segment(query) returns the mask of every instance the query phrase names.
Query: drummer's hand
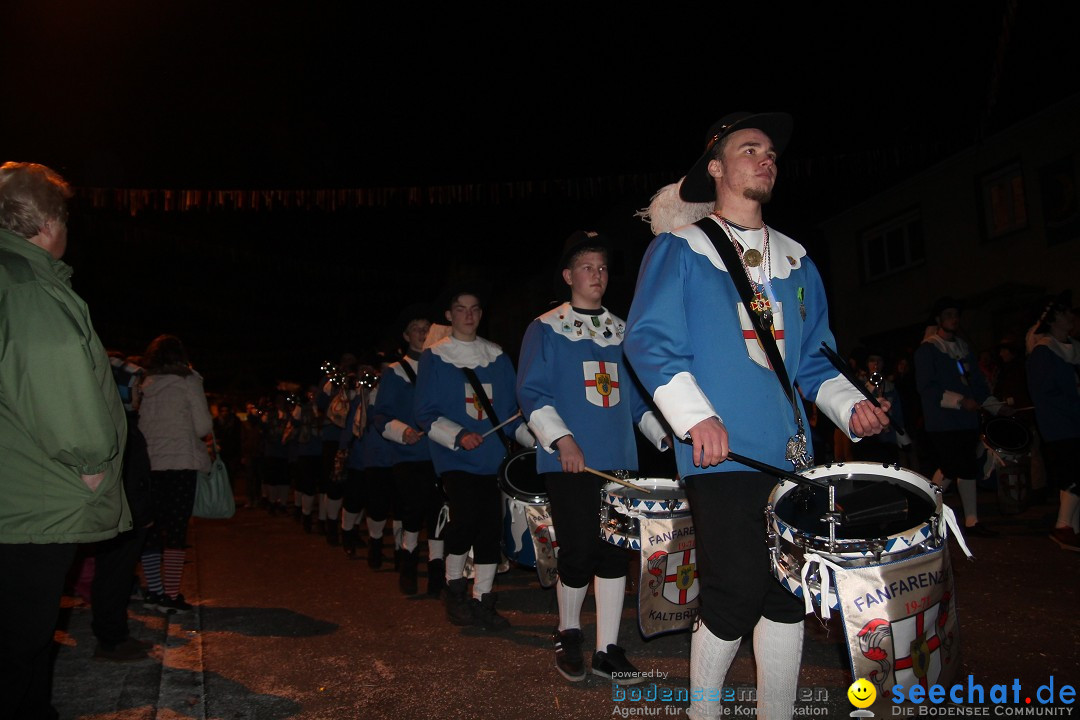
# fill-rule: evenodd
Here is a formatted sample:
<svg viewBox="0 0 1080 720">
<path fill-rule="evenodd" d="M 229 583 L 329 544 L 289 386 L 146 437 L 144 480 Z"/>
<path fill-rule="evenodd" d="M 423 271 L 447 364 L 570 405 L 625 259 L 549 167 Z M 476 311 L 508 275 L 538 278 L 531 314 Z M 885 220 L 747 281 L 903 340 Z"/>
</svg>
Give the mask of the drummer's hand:
<svg viewBox="0 0 1080 720">
<path fill-rule="evenodd" d="M 421 437 L 420 433 L 411 427 L 407 427 L 403 433 L 403 440 L 406 445 L 413 445 L 419 442 Z"/>
<path fill-rule="evenodd" d="M 714 416 L 701 421 L 689 430 L 693 447 L 693 459 L 694 465 L 703 468 L 718 464 L 726 460 L 729 453 L 728 434 L 723 424 L 717 417 Z"/>
<path fill-rule="evenodd" d="M 475 432 L 466 432 L 461 437 L 459 443 L 464 450 L 472 450 L 480 446 L 484 440 L 483 436 Z"/>
<path fill-rule="evenodd" d="M 849 423 L 851 433 L 857 437 L 866 437 L 878 434 L 886 430 L 891 423 L 886 412 L 891 408 L 891 404 L 888 400 L 882 399 L 880 408 L 876 407 L 868 400 L 861 401 L 855 405 Z"/>
<path fill-rule="evenodd" d="M 555 444 L 558 451 L 563 473 L 579 473 L 584 472 L 585 464 L 584 454 L 572 436 L 568 434 L 558 439 Z"/>
<path fill-rule="evenodd" d="M 972 412 L 977 412 L 981 409 L 981 405 L 977 401 L 970 397 L 964 397 L 961 402 L 961 410 Z"/>
</svg>

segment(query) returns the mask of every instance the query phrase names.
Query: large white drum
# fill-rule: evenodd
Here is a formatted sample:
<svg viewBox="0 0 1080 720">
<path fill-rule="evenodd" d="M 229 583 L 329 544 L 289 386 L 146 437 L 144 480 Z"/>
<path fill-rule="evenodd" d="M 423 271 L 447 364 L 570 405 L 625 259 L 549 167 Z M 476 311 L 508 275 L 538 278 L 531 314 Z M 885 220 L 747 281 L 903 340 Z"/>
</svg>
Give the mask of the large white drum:
<svg viewBox="0 0 1080 720">
<path fill-rule="evenodd" d="M 815 553 L 842 567 L 864 567 L 880 565 L 924 553 L 941 545 L 945 538 L 941 525 L 942 502 L 940 489 L 918 474 L 903 468 L 867 462 L 851 462 L 811 468 L 798 474 L 806 477 L 831 481 L 836 487 L 837 504 L 842 507 L 846 498 L 856 497 L 855 493 L 873 491 L 877 483 L 891 484 L 890 497 L 906 499 L 907 512 L 889 519 L 838 525 L 835 538 L 830 538 L 829 523 L 824 519 L 828 510 L 828 492 L 823 488 L 809 488 L 790 481 L 782 481 L 771 493 L 766 511 L 767 530 L 773 575 L 793 594 L 800 598 L 804 596 L 801 574 L 805 553 Z M 816 572 L 806 580 L 820 608 L 820 584 Z M 830 583 L 828 605 L 834 609 L 840 609 L 834 583 Z"/>
</svg>

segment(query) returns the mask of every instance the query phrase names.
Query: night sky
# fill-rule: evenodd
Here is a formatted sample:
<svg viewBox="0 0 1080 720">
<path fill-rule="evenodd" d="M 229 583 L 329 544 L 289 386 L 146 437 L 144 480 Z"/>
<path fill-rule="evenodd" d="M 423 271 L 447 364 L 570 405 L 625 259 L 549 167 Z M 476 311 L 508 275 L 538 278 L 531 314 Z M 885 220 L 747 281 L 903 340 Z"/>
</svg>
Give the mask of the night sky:
<svg viewBox="0 0 1080 720">
<path fill-rule="evenodd" d="M 358 188 L 578 180 L 619 176 L 658 178 L 656 186 L 579 201 L 535 196 L 518 203 L 434 209 L 394 208 L 306 216 L 296 213 L 185 218 L 73 217 L 70 261 L 106 344 L 127 344 L 132 351 L 165 329 L 181 333 L 211 384 L 233 382 L 224 368 L 244 357 L 264 375 L 303 375 L 325 356 L 386 343 L 385 316 L 410 299 L 432 300 L 455 273 L 484 281 L 496 297 L 508 287 L 535 293 L 499 325 L 497 309 L 489 306 L 488 335 L 514 349 L 513 331 L 551 301 L 550 267 L 570 231 L 589 226 L 620 236 L 622 264 L 612 288 L 614 309 L 624 311 L 649 230 L 631 216 L 660 184 L 679 178 L 699 154 L 708 125 L 730 110 L 787 110 L 795 116 L 795 135 L 782 161 L 777 195 L 766 214 L 770 223 L 815 248 L 818 223 L 857 201 L 1080 89 L 1076 4 L 994 0 L 977 3 L 876 3 L 711 5 L 709 13 L 667 10 L 657 15 L 633 5 L 611 5 L 606 13 L 550 3 L 493 6 L 487 10 L 359 3 L 103 2 L 81 3 L 40 0 L 4 4 L 0 53 L 5 104 L 0 116 L 0 158 L 48 163 L 83 188 Z"/>
</svg>

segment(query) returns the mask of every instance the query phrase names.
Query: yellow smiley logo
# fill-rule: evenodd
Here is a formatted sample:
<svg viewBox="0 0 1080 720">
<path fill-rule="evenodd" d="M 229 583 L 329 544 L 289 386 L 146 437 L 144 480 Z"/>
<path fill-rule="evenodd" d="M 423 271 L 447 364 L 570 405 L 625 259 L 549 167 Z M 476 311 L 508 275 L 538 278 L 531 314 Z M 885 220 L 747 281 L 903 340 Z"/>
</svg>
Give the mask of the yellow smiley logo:
<svg viewBox="0 0 1080 720">
<path fill-rule="evenodd" d="M 847 693 L 849 700 L 854 707 L 862 709 L 866 708 L 873 704 L 876 699 L 876 690 L 873 684 L 865 679 L 860 678 L 850 685 Z"/>
</svg>

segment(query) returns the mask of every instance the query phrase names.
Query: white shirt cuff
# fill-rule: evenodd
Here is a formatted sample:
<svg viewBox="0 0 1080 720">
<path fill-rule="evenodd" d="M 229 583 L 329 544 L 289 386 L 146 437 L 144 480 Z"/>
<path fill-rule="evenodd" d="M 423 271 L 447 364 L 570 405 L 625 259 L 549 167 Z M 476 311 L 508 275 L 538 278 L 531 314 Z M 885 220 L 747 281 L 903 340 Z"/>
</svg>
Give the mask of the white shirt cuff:
<svg viewBox="0 0 1080 720">
<path fill-rule="evenodd" d="M 458 449 L 456 444 L 457 436 L 464 427 L 447 418 L 440 416 L 431 426 L 428 435 L 431 440 L 449 449 L 454 450 Z"/>
<path fill-rule="evenodd" d="M 642 417 L 638 425 L 639 431 L 659 450 L 663 451 L 667 449 L 664 445 L 664 441 L 667 436 L 667 430 L 661 421 L 654 412 L 648 411 Z"/>
<path fill-rule="evenodd" d="M 547 405 L 532 412 L 528 420 L 528 426 L 535 435 L 540 447 L 549 454 L 554 454 L 552 444 L 561 437 L 573 434 L 565 424 L 553 406 Z"/>
<path fill-rule="evenodd" d="M 710 417 L 720 417 L 717 412 L 689 372 L 679 372 L 668 383 L 658 388 L 653 395 L 653 399 L 673 430 L 677 439 L 688 438 L 690 428 Z"/>
</svg>

